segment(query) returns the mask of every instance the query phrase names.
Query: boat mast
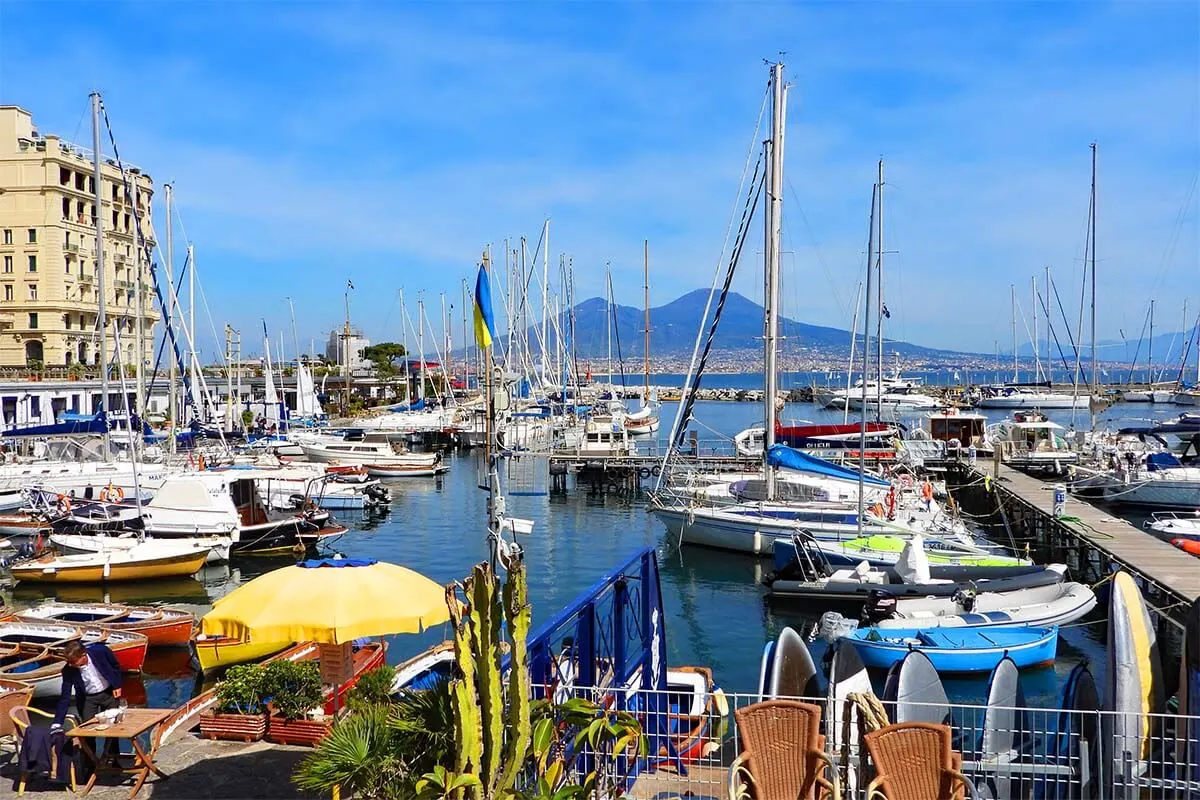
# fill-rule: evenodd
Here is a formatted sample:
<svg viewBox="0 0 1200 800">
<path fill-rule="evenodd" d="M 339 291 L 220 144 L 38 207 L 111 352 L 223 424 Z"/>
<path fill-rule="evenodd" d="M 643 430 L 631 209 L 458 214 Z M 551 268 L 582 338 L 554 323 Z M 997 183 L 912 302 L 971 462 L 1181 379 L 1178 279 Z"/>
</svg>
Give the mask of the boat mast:
<svg viewBox="0 0 1200 800">
<path fill-rule="evenodd" d="M 1154 316 L 1155 300 L 1150 300 L 1149 321 L 1148 360 L 1149 369 L 1147 382 L 1151 392 L 1153 391 L 1154 375 L 1153 348 Z M 1153 400 L 1153 395 L 1150 399 Z"/>
<path fill-rule="evenodd" d="M 644 402 L 647 407 L 650 403 L 650 320 L 649 297 L 648 268 L 648 238 L 644 242 L 644 374 Z"/>
<path fill-rule="evenodd" d="M 344 328 L 342 339 L 343 383 L 343 415 L 348 416 L 350 411 L 350 396 L 351 392 L 349 347 L 350 341 L 350 291 L 353 287 L 352 281 L 348 280 L 344 296 L 345 310 Z"/>
<path fill-rule="evenodd" d="M 195 348 L 195 281 L 196 269 L 193 245 L 189 242 L 187 246 L 187 257 L 189 281 L 189 317 L 187 329 L 190 355 L 188 368 L 195 419 L 199 422 L 201 415 L 201 404 L 198 400 L 199 392 L 197 377 L 197 356 Z"/>
<path fill-rule="evenodd" d="M 1016 319 L 1016 305 L 1015 284 L 1010 284 L 1011 324 L 1013 355 L 1013 369 L 1014 369 L 1012 382 L 1015 383 L 1019 382 L 1018 354 L 1018 345 Z"/>
<path fill-rule="evenodd" d="M 106 330 L 107 324 L 106 310 L 104 246 L 103 205 L 100 123 L 101 96 L 97 91 L 90 94 L 92 115 L 93 140 L 94 200 L 95 205 L 94 218 L 96 249 L 97 290 L 99 301 L 98 317 L 99 341 L 99 362 L 101 370 L 101 407 L 107 418 L 110 412 L 109 405 L 109 377 L 108 372 Z M 105 462 L 111 460 L 109 425 L 106 421 L 103 434 L 103 445 Z"/>
<path fill-rule="evenodd" d="M 542 283 L 542 314 L 540 355 L 541 373 L 541 385 L 544 389 L 548 384 L 549 366 L 548 355 L 549 315 L 548 311 L 549 299 L 548 268 L 548 260 L 550 219 L 545 219 L 542 241 L 543 268 Z"/>
<path fill-rule="evenodd" d="M 418 292 L 418 324 L 417 329 L 419 364 L 419 376 L 418 399 L 424 402 L 426 386 L 425 356 L 423 347 L 424 335 L 424 311 L 423 292 Z"/>
<path fill-rule="evenodd" d="M 1097 194 L 1096 169 L 1097 161 L 1097 144 L 1093 142 L 1090 146 L 1092 157 L 1092 169 L 1090 214 L 1091 258 L 1091 306 L 1090 310 L 1091 320 L 1092 394 L 1096 395 L 1098 388 L 1097 355 L 1096 344 L 1096 228 Z"/>
<path fill-rule="evenodd" d="M 1050 277 L 1050 268 L 1048 265 L 1044 267 L 1045 273 L 1045 294 L 1046 316 L 1046 350 L 1044 362 L 1045 366 L 1045 379 L 1053 384 L 1052 371 L 1052 361 L 1051 356 L 1050 341 L 1053 331 L 1053 322 L 1049 311 L 1050 307 L 1049 303 L 1051 290 Z"/>
<path fill-rule="evenodd" d="M 176 297 L 174 289 L 173 264 L 173 183 L 164 183 L 164 190 L 166 225 L 166 251 L 165 264 L 167 288 L 167 314 L 166 325 L 171 331 L 170 339 L 174 339 L 173 331 Z M 177 401 L 177 366 L 174 347 L 168 359 L 169 365 L 168 388 L 169 388 L 168 411 L 172 426 L 172 435 L 170 441 L 170 450 L 173 454 L 177 449 L 177 441 L 175 433 L 179 425 Z"/>
<path fill-rule="evenodd" d="M 774 501 L 776 493 L 776 473 L 767 456 L 775 443 L 777 379 L 777 348 L 778 330 L 780 231 L 782 206 L 784 141 L 786 89 L 783 79 L 783 63 L 777 62 L 771 66 L 772 104 L 772 134 L 767 146 L 766 162 L 768 183 L 764 219 L 765 249 L 765 279 L 764 296 L 765 318 L 764 353 L 764 469 L 767 501 Z"/>
<path fill-rule="evenodd" d="M 882 329 L 885 309 L 883 293 L 884 231 L 884 163 L 881 158 L 878 162 L 878 212 L 876 216 L 877 232 L 877 246 L 876 287 L 878 307 L 877 312 L 877 341 L 878 379 L 876 389 L 876 421 L 880 421 L 882 413 L 882 387 L 884 379 L 884 346 Z M 863 414 L 868 412 L 864 403 Z"/>
<path fill-rule="evenodd" d="M 861 386 L 862 414 L 860 420 L 858 469 L 858 505 L 857 524 L 859 537 L 863 534 L 863 519 L 865 511 L 865 461 L 867 418 L 866 412 L 870 355 L 871 302 L 873 263 L 876 231 L 875 220 L 878 186 L 873 186 L 866 264 L 866 281 L 863 308 L 863 332 L 864 344 L 862 358 L 862 370 L 863 376 Z"/>
<path fill-rule="evenodd" d="M 1037 295 L 1036 276 L 1031 278 L 1032 325 L 1032 340 L 1035 363 L 1035 369 L 1034 382 L 1041 381 L 1041 369 L 1040 346 L 1038 340 L 1038 311 L 1037 307 L 1038 303 Z"/>
<path fill-rule="evenodd" d="M 140 200 L 136 179 L 130 179 L 128 183 L 135 216 L 134 235 L 135 239 L 133 251 L 134 255 L 134 284 L 136 295 L 136 309 L 137 319 L 135 333 L 135 350 L 136 354 L 135 371 L 136 395 L 136 413 L 142 418 L 147 402 L 144 369 L 145 355 L 144 300 L 143 295 L 142 246 L 141 222 L 139 218 Z"/>
</svg>

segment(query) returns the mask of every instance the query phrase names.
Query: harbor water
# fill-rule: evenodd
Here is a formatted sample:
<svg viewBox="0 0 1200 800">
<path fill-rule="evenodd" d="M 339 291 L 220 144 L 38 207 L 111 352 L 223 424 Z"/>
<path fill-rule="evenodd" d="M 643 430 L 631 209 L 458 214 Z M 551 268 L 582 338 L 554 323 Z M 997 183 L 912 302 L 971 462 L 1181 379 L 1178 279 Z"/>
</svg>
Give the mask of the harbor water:
<svg viewBox="0 0 1200 800">
<path fill-rule="evenodd" d="M 642 547 L 657 547 L 661 567 L 669 664 L 710 665 L 719 684 L 729 692 L 755 691 L 763 644 L 788 625 L 808 636 L 825 608 L 810 604 L 768 605 L 759 581 L 771 567 L 770 562 L 736 554 L 675 546 L 641 498 L 610 494 L 590 495 L 582 487 L 557 494 L 549 493 L 545 459 L 525 456 L 510 465 L 509 514 L 534 520 L 533 534 L 521 538 L 529 569 L 530 593 L 536 624 L 551 617 L 568 602 Z M 342 555 L 398 562 L 443 583 L 461 579 L 473 564 L 488 558 L 484 528 L 486 493 L 478 489 L 483 455 L 477 450 L 448 454 L 451 470 L 441 477 L 389 480 L 392 496 L 389 513 L 338 512 L 349 532 L 331 546 Z M 207 568 L 193 580 L 92 587 L 21 586 L 10 589 L 9 606 L 22 607 L 46 598 L 174 605 L 203 614 L 215 599 L 251 578 L 292 561 L 288 558 L 236 557 L 231 565 Z M 1056 705 L 1063 680 L 1073 665 L 1088 659 L 1099 682 L 1104 680 L 1104 604 L 1091 617 L 1062 631 L 1056 666 L 1023 673 L 1024 690 L 1032 706 Z M 136 702 L 142 687 L 151 706 L 179 705 L 202 688 L 185 650 L 151 652 L 140 683 L 131 681 L 131 701 Z M 698 402 L 694 415 L 703 425 L 701 437 L 729 436 L 762 420 L 761 405 L 748 403 Z M 1179 406 L 1113 405 L 1096 422 L 1102 428 L 1178 415 Z M 420 635 L 390 637 L 389 659 L 395 663 L 447 637 L 440 627 Z M 785 407 L 784 420 L 840 421 L 843 414 L 804 404 Z M 952 701 L 979 701 L 986 691 L 986 680 L 947 680 Z M 662 406 L 660 440 L 666 440 L 677 407 L 669 402 Z M 1092 427 L 1086 411 L 1077 413 L 1076 428 Z M 1067 426 L 1071 412 L 1063 410 L 1049 416 Z M 825 648 L 819 639 L 811 645 L 819 660 Z M 990 412 L 999 421 L 1005 413 Z"/>
</svg>

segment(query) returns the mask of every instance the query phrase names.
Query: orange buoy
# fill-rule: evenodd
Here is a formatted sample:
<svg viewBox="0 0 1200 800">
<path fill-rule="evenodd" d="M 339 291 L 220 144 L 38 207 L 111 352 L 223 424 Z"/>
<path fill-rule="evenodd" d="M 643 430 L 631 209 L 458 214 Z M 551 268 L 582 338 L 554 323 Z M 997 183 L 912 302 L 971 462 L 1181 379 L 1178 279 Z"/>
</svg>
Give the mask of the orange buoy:
<svg viewBox="0 0 1200 800">
<path fill-rule="evenodd" d="M 1200 540 L 1177 538 L 1170 541 L 1173 545 L 1195 556 L 1200 557 Z"/>
</svg>

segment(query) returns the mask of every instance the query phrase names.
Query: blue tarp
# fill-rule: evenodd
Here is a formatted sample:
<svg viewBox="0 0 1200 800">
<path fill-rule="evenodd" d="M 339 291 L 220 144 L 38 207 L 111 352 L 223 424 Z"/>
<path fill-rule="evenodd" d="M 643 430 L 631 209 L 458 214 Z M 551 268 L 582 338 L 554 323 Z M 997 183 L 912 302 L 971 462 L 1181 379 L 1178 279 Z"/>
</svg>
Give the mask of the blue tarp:
<svg viewBox="0 0 1200 800">
<path fill-rule="evenodd" d="M 26 437 L 49 437 L 79 435 L 103 435 L 108 429 L 107 418 L 102 411 L 95 415 L 75 420 L 46 425 L 38 425 L 7 429 L 3 434 L 3 438 Z"/>
<path fill-rule="evenodd" d="M 1173 454 L 1168 452 L 1149 453 L 1146 458 L 1146 463 L 1149 470 L 1154 471 L 1167 468 L 1179 467 L 1183 465 L 1178 458 Z"/>
<path fill-rule="evenodd" d="M 387 407 L 387 411 L 397 412 L 425 410 L 425 403 L 424 399 L 420 399 L 412 403 L 404 403 L 392 405 Z"/>
<path fill-rule="evenodd" d="M 802 472 L 851 481 L 859 481 L 859 471 L 853 469 L 837 465 L 823 459 L 815 457 L 781 444 L 776 444 L 768 451 L 768 462 L 773 466 Z M 890 486 L 889 482 L 864 472 L 863 478 L 865 485 L 884 487 Z"/>
</svg>

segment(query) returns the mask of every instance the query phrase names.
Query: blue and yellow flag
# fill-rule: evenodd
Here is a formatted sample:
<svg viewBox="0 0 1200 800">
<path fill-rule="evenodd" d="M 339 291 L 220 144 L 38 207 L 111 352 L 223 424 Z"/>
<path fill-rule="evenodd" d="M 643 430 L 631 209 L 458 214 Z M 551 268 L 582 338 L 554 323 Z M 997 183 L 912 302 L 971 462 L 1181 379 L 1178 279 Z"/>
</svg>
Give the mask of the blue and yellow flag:
<svg viewBox="0 0 1200 800">
<path fill-rule="evenodd" d="M 481 265 L 478 273 L 474 296 L 474 334 L 477 345 L 482 349 L 487 349 L 492 345 L 494 338 L 494 326 L 490 294 L 489 282 L 485 266 Z"/>
</svg>

